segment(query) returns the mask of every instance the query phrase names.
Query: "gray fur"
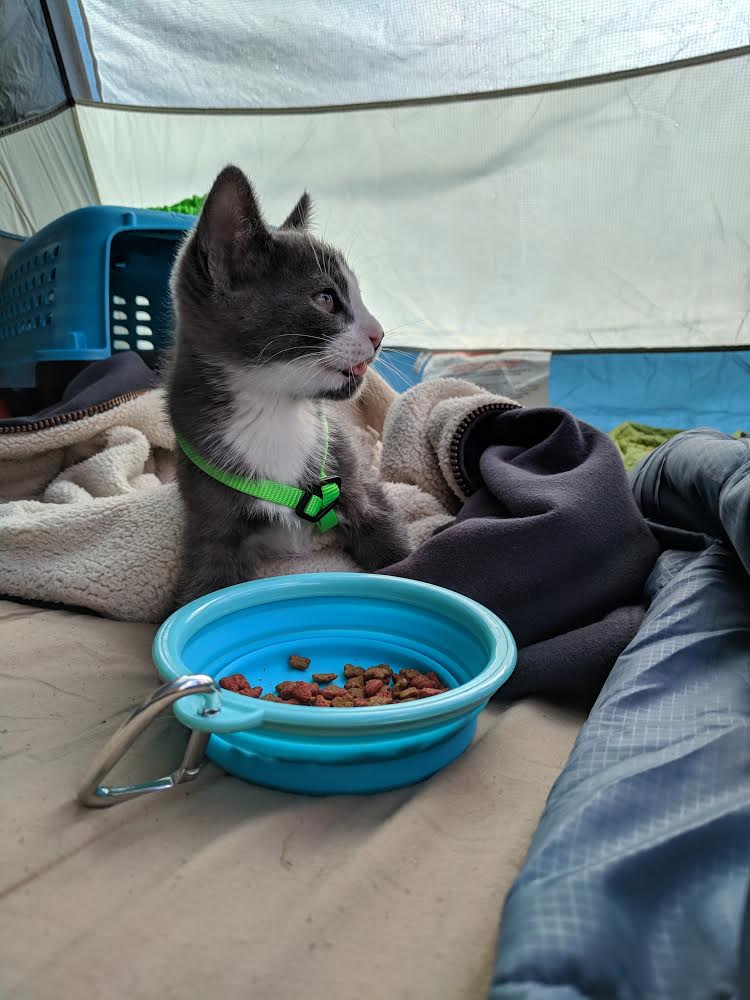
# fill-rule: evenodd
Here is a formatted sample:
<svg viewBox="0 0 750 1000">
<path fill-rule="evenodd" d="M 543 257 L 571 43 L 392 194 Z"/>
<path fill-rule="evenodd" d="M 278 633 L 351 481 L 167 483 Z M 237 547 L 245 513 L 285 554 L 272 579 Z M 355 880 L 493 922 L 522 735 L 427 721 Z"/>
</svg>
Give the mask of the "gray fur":
<svg viewBox="0 0 750 1000">
<path fill-rule="evenodd" d="M 359 393 L 363 379 L 352 371 L 375 356 L 383 330 L 364 306 L 355 279 L 340 253 L 313 238 L 306 229 L 311 207 L 306 192 L 278 230 L 268 229 L 249 181 L 237 167 L 226 167 L 216 179 L 197 224 L 185 242 L 172 275 L 172 294 L 176 318 L 175 341 L 167 372 L 169 408 L 175 430 L 212 464 L 247 477 L 274 479 L 309 490 L 319 479 L 322 444 L 321 412 L 328 414 L 331 436 L 327 474 L 342 478 L 342 495 L 337 508 L 340 526 L 335 530 L 359 565 L 370 572 L 401 560 L 407 553 L 406 542 L 382 488 L 358 459 L 340 403 Z M 179 453 L 178 481 L 187 514 L 183 566 L 175 598 L 178 606 L 214 590 L 253 578 L 262 550 L 304 546 L 314 528 L 291 513 L 225 487 L 200 471 Z"/>
</svg>

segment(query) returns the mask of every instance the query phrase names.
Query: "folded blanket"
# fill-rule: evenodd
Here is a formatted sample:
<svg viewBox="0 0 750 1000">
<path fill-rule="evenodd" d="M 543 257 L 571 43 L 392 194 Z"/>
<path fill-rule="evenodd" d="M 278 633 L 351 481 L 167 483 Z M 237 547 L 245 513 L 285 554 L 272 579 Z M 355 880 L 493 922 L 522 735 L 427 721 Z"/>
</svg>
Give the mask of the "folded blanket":
<svg viewBox="0 0 750 1000">
<path fill-rule="evenodd" d="M 638 605 L 642 586 L 656 555 L 656 545 L 632 500 L 621 461 L 608 437 L 556 409 L 523 410 L 514 402 L 455 379 L 431 379 L 399 397 L 372 371 L 364 395 L 350 407 L 350 422 L 365 460 L 380 468 L 387 492 L 408 527 L 414 554 L 385 573 L 438 583 L 473 597 L 506 619 L 523 651 L 508 696 L 539 691 L 595 694 L 617 655 L 631 639 L 643 612 Z M 174 436 L 166 414 L 163 395 L 146 369 L 139 389 L 134 356 L 126 363 L 117 358 L 85 370 L 71 386 L 60 408 L 27 422 L 0 421 L 0 529 L 0 592 L 11 597 L 80 606 L 123 620 L 159 621 L 168 609 L 177 572 L 184 513 L 174 479 Z M 331 533 L 315 535 L 308 553 L 289 552 L 270 559 L 260 567 L 260 576 L 358 569 Z M 112 385 L 117 371 L 127 374 L 126 393 Z"/>
</svg>

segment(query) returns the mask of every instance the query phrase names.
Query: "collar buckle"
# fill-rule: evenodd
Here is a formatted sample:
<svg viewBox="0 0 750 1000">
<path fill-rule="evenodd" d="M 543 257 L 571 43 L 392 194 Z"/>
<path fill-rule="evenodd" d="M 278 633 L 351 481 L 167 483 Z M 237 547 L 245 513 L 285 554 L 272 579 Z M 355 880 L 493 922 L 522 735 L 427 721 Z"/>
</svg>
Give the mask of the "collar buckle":
<svg viewBox="0 0 750 1000">
<path fill-rule="evenodd" d="M 322 521 L 325 516 L 334 509 L 340 498 L 341 490 L 341 479 L 337 477 L 328 477 L 320 480 L 316 488 L 304 491 L 302 496 L 294 509 L 297 516 L 306 521 L 317 524 Z"/>
</svg>

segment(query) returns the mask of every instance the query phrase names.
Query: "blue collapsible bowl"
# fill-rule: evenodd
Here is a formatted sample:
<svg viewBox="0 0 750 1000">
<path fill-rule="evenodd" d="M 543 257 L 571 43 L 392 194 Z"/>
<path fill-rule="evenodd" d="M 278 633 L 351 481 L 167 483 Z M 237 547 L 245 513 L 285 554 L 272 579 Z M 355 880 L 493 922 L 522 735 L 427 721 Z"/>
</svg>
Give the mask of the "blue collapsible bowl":
<svg viewBox="0 0 750 1000">
<path fill-rule="evenodd" d="M 176 716 L 187 727 L 211 733 L 206 755 L 229 773 L 260 785 L 306 794 L 364 794 L 405 786 L 426 778 L 457 758 L 471 743 L 479 713 L 512 672 L 516 661 L 516 646 L 507 627 L 491 612 L 465 597 L 432 585 L 389 577 L 352 573 L 298 575 L 249 582 L 217 592 L 176 611 L 159 629 L 153 647 L 154 661 L 164 682 L 197 672 L 218 679 L 239 672 L 271 694 L 280 681 L 308 679 L 313 672 L 341 672 L 345 663 L 435 671 L 451 690 L 417 702 L 350 709 L 298 706 L 267 702 L 222 690 L 218 713 L 203 715 L 205 699 L 199 695 L 187 696 L 173 706 Z M 289 668 L 288 659 L 295 654 L 311 658 L 313 664 L 305 674 Z"/>
</svg>

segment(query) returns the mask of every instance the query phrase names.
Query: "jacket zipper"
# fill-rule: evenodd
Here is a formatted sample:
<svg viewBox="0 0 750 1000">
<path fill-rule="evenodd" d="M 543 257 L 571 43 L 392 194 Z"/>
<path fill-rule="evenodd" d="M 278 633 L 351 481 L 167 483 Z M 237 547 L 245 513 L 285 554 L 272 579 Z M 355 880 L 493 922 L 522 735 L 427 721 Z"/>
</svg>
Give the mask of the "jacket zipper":
<svg viewBox="0 0 750 1000">
<path fill-rule="evenodd" d="M 27 423 L 7 426 L 0 426 L 0 435 L 7 434 L 28 433 L 48 429 L 97 415 L 108 411 L 124 403 L 129 402 L 150 390 L 144 389 L 122 394 L 104 402 L 85 408 Z"/>
<path fill-rule="evenodd" d="M 459 467 L 458 457 L 461 438 L 475 418 L 490 411 L 507 411 L 521 408 L 520 404 L 498 402 L 485 404 L 471 411 L 465 415 L 457 427 L 451 440 L 449 455 L 450 467 L 456 481 L 465 496 L 469 496 L 472 492 L 471 488 L 464 478 Z"/>
</svg>

